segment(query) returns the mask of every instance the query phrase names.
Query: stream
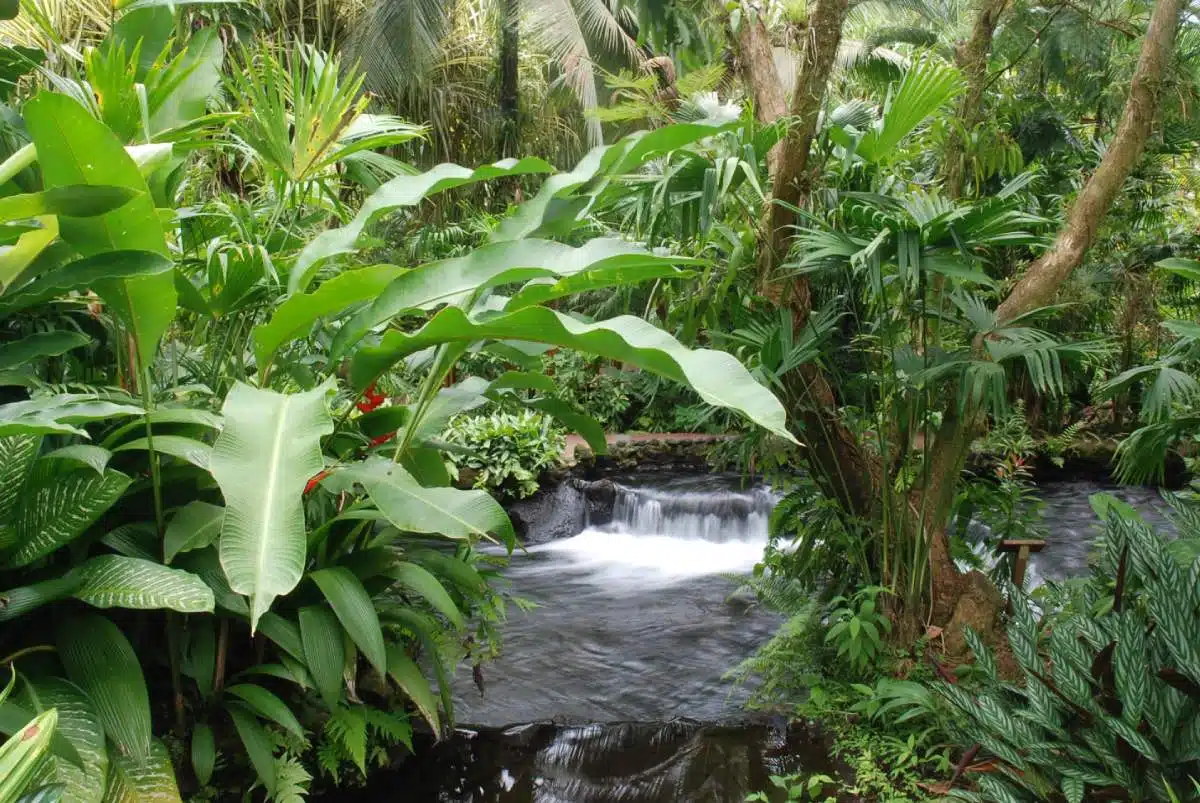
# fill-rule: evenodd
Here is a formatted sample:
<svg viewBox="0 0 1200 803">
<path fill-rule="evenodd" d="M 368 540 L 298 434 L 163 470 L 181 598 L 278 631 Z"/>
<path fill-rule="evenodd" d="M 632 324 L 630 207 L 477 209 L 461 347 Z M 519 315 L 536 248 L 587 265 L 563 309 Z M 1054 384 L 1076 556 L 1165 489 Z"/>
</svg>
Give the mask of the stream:
<svg viewBox="0 0 1200 803">
<path fill-rule="evenodd" d="M 540 606 L 526 613 L 511 605 L 502 658 L 486 666 L 482 696 L 466 667 L 456 680 L 455 716 L 460 725 L 454 735 L 394 769 L 373 774 L 369 800 L 456 803 L 733 803 L 766 786 L 768 774 L 832 770 L 822 738 L 801 726 L 747 713 L 743 707 L 749 692 L 722 677 L 774 634 L 779 616 L 728 598 L 737 585 L 730 576 L 748 572 L 761 557 L 775 496 L 766 488 L 739 489 L 735 477 L 711 476 L 627 478 L 616 484 L 609 521 L 594 526 L 585 501 L 578 513 L 563 510 L 568 500 L 556 499 L 550 516 L 577 515 L 583 526 L 575 534 L 541 543 L 514 557 L 506 573 L 512 592 Z M 1159 522 L 1162 503 L 1154 489 L 1106 486 L 1083 481 L 1042 484 L 1048 547 L 1030 560 L 1030 581 L 1035 584 L 1085 573 L 1090 545 L 1099 531 L 1087 497 L 1101 490 L 1112 492 Z"/>
</svg>

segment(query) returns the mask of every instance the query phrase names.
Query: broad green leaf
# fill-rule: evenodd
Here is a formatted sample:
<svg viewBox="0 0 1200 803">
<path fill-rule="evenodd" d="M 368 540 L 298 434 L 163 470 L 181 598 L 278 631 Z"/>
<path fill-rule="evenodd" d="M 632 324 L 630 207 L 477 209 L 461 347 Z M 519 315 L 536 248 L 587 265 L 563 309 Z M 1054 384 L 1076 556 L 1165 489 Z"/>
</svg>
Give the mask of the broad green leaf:
<svg viewBox="0 0 1200 803">
<path fill-rule="evenodd" d="M 340 699 L 345 659 L 345 653 L 342 628 L 332 610 L 323 606 L 309 606 L 299 610 L 299 623 L 305 661 L 314 683 L 329 709 L 333 710 Z"/>
<path fill-rule="evenodd" d="M 75 290 L 81 290 L 101 285 L 105 283 L 153 276 L 171 270 L 171 261 L 161 254 L 144 251 L 112 251 L 74 261 L 41 275 L 0 297 L 0 317 L 5 317 L 18 311 L 39 305 Z"/>
<path fill-rule="evenodd" d="M 462 614 L 439 580 L 424 567 L 414 563 L 403 562 L 393 567 L 386 573 L 407 590 L 418 595 L 427 601 L 433 609 L 439 612 L 458 628 L 462 628 L 465 624 Z"/>
<path fill-rule="evenodd" d="M 35 219 L 38 227 L 21 234 L 16 243 L 10 246 L 0 246 L 0 292 L 6 291 L 30 266 L 34 261 L 59 236 L 59 219 L 54 216 L 42 216 Z"/>
<path fill-rule="evenodd" d="M 90 217 L 104 214 L 118 209 L 137 195 L 137 190 L 121 186 L 85 185 L 56 186 L 39 193 L 14 195 L 0 198 L 0 220 L 9 221 L 48 215 L 64 215 L 78 217 Z"/>
<path fill-rule="evenodd" d="M 594 454 L 599 455 L 607 454 L 607 439 L 602 425 L 594 418 L 578 411 L 563 400 L 556 398 L 544 398 L 521 402 L 526 406 L 544 413 L 556 419 L 569 430 L 577 433 L 583 437 Z"/>
<path fill-rule="evenodd" d="M 0 405 L 0 437 L 21 434 L 72 434 L 86 437 L 88 432 L 76 425 L 113 418 L 144 414 L 143 408 L 131 403 L 118 403 L 98 398 L 89 394 L 58 394 L 50 397 L 39 397 L 24 401 Z"/>
<path fill-rule="evenodd" d="M 85 257 L 109 251 L 128 250 L 147 251 L 169 256 L 163 231 L 141 172 L 115 135 L 73 99 L 65 95 L 42 92 L 23 107 L 25 121 L 38 152 L 39 162 L 47 188 L 75 185 L 108 185 L 127 188 L 141 193 L 120 208 L 100 216 L 84 218 L 59 216 L 60 236 Z M 112 306 L 136 340 L 139 359 L 143 367 L 151 364 L 160 338 L 176 315 L 176 298 L 173 275 L 164 273 L 100 283 L 94 288 Z"/>
<path fill-rule="evenodd" d="M 548 277 L 562 279 L 557 283 L 527 287 L 529 303 L 536 297 L 543 296 L 547 299 L 556 297 L 555 287 L 588 272 L 618 271 L 631 282 L 660 275 L 660 271 L 676 272 L 675 265 L 681 263 L 699 263 L 695 259 L 658 256 L 638 245 L 617 239 L 596 238 L 578 248 L 548 240 L 529 239 L 485 245 L 462 257 L 433 262 L 404 273 L 394 280 L 362 316 L 356 316 L 339 331 L 333 349 L 334 354 L 344 353 L 371 328 L 408 310 L 430 310 L 445 304 L 461 304 L 475 293 L 490 287 Z"/>
<path fill-rule="evenodd" d="M 234 702 L 226 707 L 246 751 L 246 754 L 255 770 L 269 797 L 274 794 L 276 777 L 275 772 L 275 760 L 273 754 L 273 743 L 263 727 L 258 722 L 248 708 Z"/>
<path fill-rule="evenodd" d="M 286 703 L 277 696 L 263 687 L 256 684 L 237 684 L 226 688 L 227 693 L 242 700 L 261 717 L 271 720 L 301 739 L 306 735 L 304 730 Z"/>
<path fill-rule="evenodd" d="M 188 123 L 204 115 L 208 102 L 221 83 L 221 68 L 224 56 L 224 50 L 218 26 L 209 26 L 188 36 L 186 47 L 178 62 L 179 78 L 169 94 L 153 113 L 149 121 L 150 133 L 156 134 Z"/>
<path fill-rule="evenodd" d="M 149 756 L 143 760 L 117 752 L 111 755 L 107 787 L 102 803 L 182 803 L 169 753 L 162 742 L 156 740 L 151 743 Z"/>
<path fill-rule="evenodd" d="M 46 604 L 67 598 L 81 585 L 82 579 L 77 571 L 69 571 L 61 575 L 26 586 L 10 589 L 0 594 L 0 623 L 17 619 Z"/>
<path fill-rule="evenodd" d="M 43 456 L 43 459 L 52 459 L 67 460 L 86 465 L 92 468 L 99 474 L 103 475 L 112 456 L 110 451 L 101 447 L 89 444 L 73 444 L 52 451 Z"/>
<path fill-rule="evenodd" d="M 163 541 L 164 560 L 169 563 L 180 553 L 209 547 L 219 536 L 225 511 L 223 507 L 196 500 L 189 503 L 177 511 L 167 526 Z"/>
<path fill-rule="evenodd" d="M 103 795 L 103 787 L 95 781 L 106 776 L 109 760 L 104 729 L 97 714 L 82 691 L 68 681 L 56 677 L 39 676 L 30 680 L 32 695 L 39 710 L 55 709 L 58 713 L 56 736 L 64 737 L 79 757 L 79 765 L 54 754 L 49 759 L 53 766 L 53 780 L 65 785 L 64 800 L 70 803 L 99 803 Z"/>
<path fill-rule="evenodd" d="M 176 457 L 205 470 L 209 470 L 212 451 L 212 446 L 191 438 L 174 435 L 156 435 L 152 442 L 147 438 L 140 438 L 124 443 L 112 450 L 118 452 L 135 450 L 148 451 L 152 445 L 155 452 Z"/>
<path fill-rule="evenodd" d="M 331 388 L 331 382 L 307 393 L 284 395 L 236 383 L 226 399 L 223 409 L 225 424 L 213 447 L 210 468 L 224 495 L 226 510 L 220 540 L 221 562 L 233 590 L 250 597 L 252 631 L 275 597 L 293 590 L 303 575 L 307 538 L 301 497 L 308 480 L 324 469 L 319 440 L 334 430 L 325 399 Z"/>
<path fill-rule="evenodd" d="M 1121 519 L 1138 522 L 1144 521 L 1141 514 L 1133 506 L 1110 493 L 1096 493 L 1088 497 L 1089 503 L 1093 511 L 1102 521 L 1107 522 L 1109 518 L 1115 514 Z"/>
<path fill-rule="evenodd" d="M 260 619 L 260 629 L 263 634 L 292 657 L 301 661 L 305 660 L 301 631 L 297 624 L 274 613 L 267 613 Z"/>
<path fill-rule="evenodd" d="M 435 734 L 440 734 L 440 721 L 437 701 L 429 683 L 416 664 L 405 652 L 403 647 L 397 644 L 387 644 L 388 674 L 399 687 L 413 702 L 421 714 L 429 723 Z"/>
<path fill-rule="evenodd" d="M 554 378 L 545 374 L 531 372 L 507 371 L 487 385 L 487 390 L 491 392 L 509 389 L 520 389 L 537 390 L 552 394 L 557 392 L 558 385 Z"/>
<path fill-rule="evenodd" d="M 154 429 L 159 425 L 176 424 L 194 425 L 220 431 L 224 423 L 222 417 L 206 410 L 189 408 L 180 408 L 160 407 L 145 414 L 140 420 L 127 423 L 115 429 L 100 444 L 111 450 L 124 441 L 124 437 L 134 432 L 140 436 L 144 432 L 147 419 Z"/>
<path fill-rule="evenodd" d="M 213 592 L 199 577 L 183 570 L 173 569 L 151 561 L 119 555 L 104 555 L 91 558 L 79 567 L 83 583 L 73 596 L 97 608 L 169 609 L 185 613 L 211 613 L 215 607 Z"/>
<path fill-rule="evenodd" d="M 140 664 L 132 646 L 121 631 L 108 618 L 95 614 L 80 614 L 64 621 L 58 626 L 57 639 L 58 654 L 69 679 L 83 691 L 96 713 L 107 735 L 118 747 L 121 754 L 139 762 L 150 762 L 152 755 L 152 729 L 148 693 Z"/>
<path fill-rule="evenodd" d="M 959 71 L 954 67 L 932 57 L 917 61 L 909 67 L 899 85 L 888 96 L 881 119 L 860 140 L 855 151 L 856 155 L 870 162 L 884 161 L 910 133 L 935 111 L 949 102 L 961 91 L 963 84 Z"/>
<path fill-rule="evenodd" d="M 457 539 L 477 537 L 492 540 L 493 534 L 509 546 L 515 542 L 515 534 L 507 515 L 494 498 L 484 491 L 465 491 L 452 488 L 424 488 L 403 468 L 383 458 L 377 457 L 336 470 L 329 480 L 336 482 L 360 484 L 365 488 L 372 501 L 392 524 L 403 532 L 434 533 Z"/>
<path fill-rule="evenodd" d="M 390 282 L 407 269 L 389 265 L 377 265 L 354 270 L 348 270 L 323 283 L 311 293 L 298 293 L 289 297 L 274 312 L 268 322 L 256 326 L 253 331 L 255 354 L 261 376 L 266 373 L 278 349 L 292 340 L 306 335 L 317 320 L 341 313 L 352 305 L 377 298 Z"/>
<path fill-rule="evenodd" d="M 389 331 L 378 346 L 360 349 L 354 360 L 351 373 L 354 386 L 364 388 L 404 357 L 436 344 L 494 339 L 525 340 L 574 349 L 630 364 L 693 388 L 706 403 L 743 413 L 748 419 L 782 438 L 795 442 L 786 427 L 786 415 L 780 402 L 751 376 L 738 360 L 728 353 L 706 349 L 688 350 L 666 332 L 637 317 L 625 316 L 588 324 L 543 307 L 532 307 L 475 322 L 459 308 L 449 307 L 436 314 L 424 327 L 412 333 Z"/>
<path fill-rule="evenodd" d="M 20 8 L 20 0 L 0 0 L 0 20 L 10 20 L 15 18 L 19 14 Z"/>
<path fill-rule="evenodd" d="M 437 575 L 453 582 L 461 593 L 476 599 L 487 592 L 487 585 L 482 576 L 466 562 L 450 554 L 432 549 L 408 550 L 408 556 Z"/>
<path fill-rule="evenodd" d="M 11 525 L 16 536 L 16 546 L 4 561 L 9 567 L 20 568 L 48 555 L 77 538 L 121 497 L 131 480 L 124 474 L 111 470 L 99 475 L 92 471 L 63 472 L 54 460 L 35 466 L 23 491 Z"/>
<path fill-rule="evenodd" d="M 41 358 L 61 355 L 73 349 L 86 345 L 91 342 L 91 338 L 79 332 L 67 331 L 38 332 L 15 342 L 0 344 L 0 371 L 16 369 Z"/>
<path fill-rule="evenodd" d="M 118 526 L 103 536 L 99 541 L 121 555 L 159 562 L 160 556 L 160 538 L 153 522 L 130 522 Z"/>
<path fill-rule="evenodd" d="M 1194 281 L 1200 281 L 1200 261 L 1182 258 L 1169 258 L 1157 262 L 1156 266 L 1187 279 Z"/>
<path fill-rule="evenodd" d="M 52 709 L 39 714 L 20 731 L 0 746 L 0 800 L 6 801 L 15 800 L 29 787 L 42 765 L 42 759 L 48 749 L 57 725 L 57 712 Z"/>
<path fill-rule="evenodd" d="M 213 732 L 210 726 L 205 723 L 198 723 L 192 728 L 191 751 L 191 760 L 194 775 L 202 786 L 208 786 L 215 766 L 216 750 Z"/>
<path fill-rule="evenodd" d="M 383 635 L 373 601 L 357 577 L 346 568 L 336 567 L 313 572 L 310 576 L 320 589 L 344 628 L 359 649 L 381 676 L 386 674 L 386 659 Z"/>
<path fill-rule="evenodd" d="M 541 159 L 527 158 L 520 160 L 507 159 L 472 170 L 454 164 L 441 164 L 424 173 L 413 176 L 401 175 L 387 182 L 368 198 L 352 221 L 343 227 L 327 231 L 312 240 L 300 254 L 289 278 L 289 291 L 293 293 L 303 291 L 311 280 L 314 266 L 330 256 L 354 250 L 361 234 L 370 223 L 383 214 L 404 207 L 415 206 L 428 196 L 471 183 L 512 176 L 553 172 L 553 167 Z"/>
</svg>

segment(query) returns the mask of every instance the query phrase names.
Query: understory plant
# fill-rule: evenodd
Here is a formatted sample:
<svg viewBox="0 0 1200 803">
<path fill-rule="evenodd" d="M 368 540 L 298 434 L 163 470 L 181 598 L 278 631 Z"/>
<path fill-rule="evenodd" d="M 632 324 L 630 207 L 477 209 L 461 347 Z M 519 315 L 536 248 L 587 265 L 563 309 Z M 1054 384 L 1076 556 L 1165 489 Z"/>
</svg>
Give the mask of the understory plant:
<svg viewBox="0 0 1200 803">
<path fill-rule="evenodd" d="M 1038 617 L 1028 597 L 1013 589 L 1007 644 L 1013 666 L 1000 666 L 995 652 L 970 633 L 980 688 L 972 691 L 944 682 L 933 687 L 951 708 L 954 732 L 969 754 L 962 763 L 971 788 L 954 788 L 949 794 L 969 801 L 1062 800 L 1074 803 L 1105 800 L 1170 801 L 1194 799 L 1200 777 L 1200 661 L 1195 634 L 1200 628 L 1200 517 L 1194 504 L 1168 497 L 1178 538 L 1171 539 L 1113 500 L 1096 500 L 1107 515 L 1102 549 L 1088 579 L 1052 587 L 1042 600 L 1047 612 Z"/>
<path fill-rule="evenodd" d="M 445 441 L 462 448 L 448 452 L 450 460 L 459 468 L 460 476 L 465 468 L 474 475 L 473 487 L 491 489 L 501 496 L 523 498 L 538 490 L 540 473 L 558 464 L 565 445 L 562 430 L 547 416 L 532 410 L 522 410 L 514 413 L 499 411 L 481 415 L 462 415 L 451 420 L 444 434 Z"/>
</svg>

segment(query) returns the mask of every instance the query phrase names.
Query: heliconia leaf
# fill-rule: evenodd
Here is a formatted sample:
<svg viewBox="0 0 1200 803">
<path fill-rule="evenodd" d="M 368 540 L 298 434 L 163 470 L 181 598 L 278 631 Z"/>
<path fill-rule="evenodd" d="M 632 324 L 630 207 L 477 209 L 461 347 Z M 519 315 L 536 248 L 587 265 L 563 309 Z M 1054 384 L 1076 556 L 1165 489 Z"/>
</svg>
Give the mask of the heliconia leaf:
<svg viewBox="0 0 1200 803">
<path fill-rule="evenodd" d="M 409 550 L 406 554 L 415 562 L 425 567 L 437 576 L 450 580 L 463 594 L 476 599 L 486 592 L 487 584 L 481 575 L 467 562 L 447 553 L 431 549 Z"/>
<path fill-rule="evenodd" d="M 156 435 L 152 442 L 146 438 L 140 438 L 126 442 L 117 447 L 113 451 L 117 452 L 134 450 L 147 451 L 153 446 L 153 451 L 179 458 L 200 468 L 208 470 L 210 466 L 212 447 L 207 444 L 188 437 L 173 435 Z"/>
<path fill-rule="evenodd" d="M 63 215 L 75 217 L 89 217 L 105 214 L 119 208 L 136 196 L 136 191 L 128 187 L 95 185 L 73 185 L 55 187 L 38 193 L 20 194 L 0 198 L 0 220 L 10 221 L 46 215 Z"/>
<path fill-rule="evenodd" d="M 102 476 L 105 471 L 112 453 L 105 448 L 89 444 L 73 444 L 55 450 L 44 455 L 44 459 L 52 459 L 69 460 L 89 466 Z"/>
<path fill-rule="evenodd" d="M 167 526 L 163 541 L 164 561 L 170 563 L 179 553 L 205 548 L 214 543 L 219 536 L 225 512 L 224 507 L 196 500 L 189 503 L 177 511 Z"/>
<path fill-rule="evenodd" d="M 100 803 L 104 793 L 103 786 L 95 781 L 106 776 L 109 762 L 105 733 L 99 717 L 82 691 L 68 681 L 58 678 L 41 676 L 30 680 L 39 710 L 55 709 L 58 713 L 56 736 L 64 737 L 79 757 L 79 765 L 53 754 L 49 759 L 53 766 L 53 781 L 65 785 L 63 799 L 72 803 Z"/>
<path fill-rule="evenodd" d="M 477 537 L 491 539 L 493 534 L 506 544 L 515 543 L 515 535 L 511 522 L 501 506 L 485 491 L 464 491 L 452 488 L 426 488 L 421 486 L 401 467 L 383 458 L 375 457 L 337 470 L 330 478 L 336 488 L 339 483 L 362 485 L 375 504 L 393 525 L 405 532 L 434 533 L 457 539 Z"/>
<path fill-rule="evenodd" d="M 389 265 L 376 265 L 354 270 L 348 270 L 323 283 L 311 293 L 297 293 L 287 298 L 273 313 L 269 321 L 255 327 L 253 331 L 255 355 L 261 377 L 266 372 L 279 348 L 294 339 L 305 336 L 318 319 L 341 313 L 352 305 L 375 299 L 391 281 L 407 269 Z"/>
<path fill-rule="evenodd" d="M 439 580 L 425 568 L 417 564 L 404 562 L 392 567 L 387 574 L 407 590 L 416 594 L 423 598 L 437 611 L 446 617 L 457 627 L 462 628 L 465 624 L 462 614 Z"/>
<path fill-rule="evenodd" d="M 142 760 L 116 753 L 111 755 L 107 786 L 102 803 L 182 803 L 169 753 L 162 742 L 155 740 L 151 745 L 149 757 Z"/>
<path fill-rule="evenodd" d="M 0 405 L 0 437 L 18 434 L 71 434 L 87 437 L 87 431 L 75 425 L 88 422 L 126 416 L 141 415 L 145 412 L 133 403 L 117 403 L 101 399 L 89 394 L 59 394 L 46 398 L 40 398 Z"/>
<path fill-rule="evenodd" d="M 323 606 L 310 606 L 299 610 L 299 621 L 305 661 L 312 679 L 327 706 L 333 710 L 340 699 L 345 658 L 342 629 L 332 610 Z"/>
<path fill-rule="evenodd" d="M 624 362 L 692 387 L 708 404 L 735 410 L 776 435 L 795 442 L 786 427 L 786 415 L 782 404 L 750 375 L 743 365 L 729 353 L 705 349 L 688 350 L 667 333 L 639 318 L 629 315 L 589 324 L 581 322 L 545 307 L 532 307 L 475 322 L 464 311 L 451 306 L 436 314 L 426 325 L 411 334 L 394 330 L 388 332 L 377 347 L 362 348 L 353 361 L 351 377 L 356 388 L 364 388 L 403 358 L 431 346 L 455 342 L 472 342 L 486 339 L 521 340 L 551 344 Z"/>
<path fill-rule="evenodd" d="M 12 370 L 44 357 L 59 356 L 73 349 L 86 345 L 91 342 L 91 338 L 81 333 L 72 331 L 52 331 L 35 333 L 15 342 L 0 344 L 0 370 Z"/>
<path fill-rule="evenodd" d="M 216 755 L 216 748 L 212 729 L 207 723 L 198 723 L 193 726 L 191 742 L 191 759 L 193 771 L 197 780 L 203 786 L 207 786 L 211 779 L 215 765 Z"/>
<path fill-rule="evenodd" d="M 534 305 L 544 304 L 564 297 L 597 290 L 647 282 L 653 280 L 686 280 L 696 275 L 693 271 L 679 269 L 678 264 L 695 264 L 680 257 L 657 257 L 654 263 L 646 261 L 593 265 L 578 273 L 560 278 L 556 281 L 546 279 L 530 281 L 507 302 L 504 309 L 511 311 Z"/>
<path fill-rule="evenodd" d="M 357 577 L 346 568 L 334 567 L 313 572 L 309 574 L 329 603 L 338 619 L 358 648 L 381 676 L 385 675 L 387 668 L 383 634 L 373 601 Z"/>
<path fill-rule="evenodd" d="M 655 255 L 641 246 L 614 238 L 596 238 L 577 248 L 549 240 L 526 239 L 485 245 L 464 256 L 429 263 L 400 275 L 386 288 L 363 314 L 346 323 L 336 336 L 332 350 L 335 355 L 346 353 L 370 328 L 409 310 L 430 310 L 446 304 L 459 304 L 480 290 L 509 283 L 546 278 L 561 279 L 558 283 L 528 286 L 522 294 L 530 304 L 534 298 L 555 298 L 558 294 L 552 288 L 586 272 L 620 270 L 630 283 L 660 275 L 659 269 L 675 272 L 678 263 L 694 264 L 700 260 Z"/>
<path fill-rule="evenodd" d="M 42 304 L 76 290 L 91 288 L 107 281 L 114 281 L 156 275 L 172 269 L 172 261 L 160 253 L 134 250 L 104 252 L 69 263 L 37 276 L 27 283 L 0 296 L 0 317 L 7 317 L 15 312 Z"/>
<path fill-rule="evenodd" d="M 185 613 L 212 613 L 215 604 L 213 592 L 198 576 L 182 570 L 173 569 L 151 561 L 119 555 L 104 555 L 90 558 L 79 569 L 84 582 L 74 593 L 75 597 L 97 608 L 118 607 L 136 609 L 169 609 Z"/>
<path fill-rule="evenodd" d="M 305 660 L 305 656 L 300 628 L 297 624 L 274 613 L 266 613 L 260 620 L 260 629 L 263 634 L 293 658 L 301 661 Z"/>
<path fill-rule="evenodd" d="M 116 250 L 142 250 L 169 256 L 163 230 L 141 171 L 114 134 L 74 99 L 64 94 L 42 92 L 26 103 L 21 112 L 36 147 L 46 189 L 75 185 L 107 185 L 126 188 L 136 193 L 126 204 L 103 215 L 83 218 L 59 216 L 61 237 L 85 257 Z M 94 288 L 111 306 L 135 338 L 140 365 L 150 365 L 159 341 L 176 314 L 176 294 L 172 272 L 166 271 L 154 275 L 98 283 Z"/>
<path fill-rule="evenodd" d="M 262 686 L 244 683 L 231 686 L 226 689 L 227 693 L 242 700 L 261 717 L 271 720 L 303 740 L 305 731 L 287 704 L 277 696 Z"/>
<path fill-rule="evenodd" d="M 248 708 L 234 703 L 227 706 L 228 711 L 252 765 L 269 796 L 273 796 L 276 786 L 275 761 L 273 753 L 273 742 Z"/>
<path fill-rule="evenodd" d="M 152 739 L 151 719 L 148 693 L 142 670 L 132 646 L 121 631 L 108 618 L 95 614 L 82 614 L 65 620 L 58 626 L 57 643 L 59 656 L 69 679 L 83 691 L 103 726 L 105 733 L 120 749 L 121 753 L 136 762 L 151 761 Z"/>
<path fill-rule="evenodd" d="M 323 469 L 319 438 L 334 431 L 325 398 L 332 388 L 331 382 L 306 393 L 285 395 L 236 383 L 222 407 L 226 423 L 212 450 L 211 471 L 225 498 L 225 512 L 220 541 L 220 558 L 232 590 L 250 597 L 250 619 L 252 631 L 275 597 L 292 591 L 303 576 L 306 547 L 306 534 L 302 502 L 303 491 L 309 479 Z"/>
<path fill-rule="evenodd" d="M 352 221 L 344 227 L 328 230 L 309 242 L 297 259 L 289 280 L 289 292 L 302 292 L 311 280 L 313 269 L 321 261 L 331 256 L 353 250 L 362 231 L 375 219 L 384 213 L 418 204 L 428 196 L 467 184 L 499 178 L 537 173 L 551 173 L 555 168 L 537 157 L 518 160 L 508 159 L 473 170 L 453 164 L 440 164 L 428 171 L 414 176 L 402 175 L 387 182 L 368 198 Z"/>
<path fill-rule="evenodd" d="M 20 568 L 42 558 L 74 540 L 119 499 L 132 480 L 120 472 L 109 470 L 102 475 L 82 470 L 65 473 L 57 471 L 53 461 L 35 466 L 19 501 L 13 524 L 18 544 L 5 560 L 11 568 Z"/>
<path fill-rule="evenodd" d="M 388 674 L 399 687 L 413 702 L 421 714 L 429 723 L 435 734 L 440 734 L 440 721 L 437 701 L 428 680 L 423 676 L 418 666 L 404 651 L 402 646 L 395 644 L 387 644 Z"/>
</svg>

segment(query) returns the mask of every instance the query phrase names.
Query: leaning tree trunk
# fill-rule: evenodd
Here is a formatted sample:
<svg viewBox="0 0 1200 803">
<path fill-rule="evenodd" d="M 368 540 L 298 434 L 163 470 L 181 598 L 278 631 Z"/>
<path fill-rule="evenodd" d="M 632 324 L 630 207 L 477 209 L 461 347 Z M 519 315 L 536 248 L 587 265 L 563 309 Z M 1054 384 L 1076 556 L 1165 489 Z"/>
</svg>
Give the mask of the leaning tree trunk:
<svg viewBox="0 0 1200 803">
<path fill-rule="evenodd" d="M 1051 301 L 1063 283 L 1081 262 L 1095 239 L 1099 227 L 1132 170 L 1141 158 L 1160 104 L 1160 92 L 1164 71 L 1173 49 L 1181 4 L 1180 0 L 1158 0 L 1152 13 L 1121 120 L 1100 164 L 1087 181 L 1072 205 L 1063 226 L 1050 249 L 1032 265 L 997 310 L 996 317 L 998 324 L 1008 322 Z"/>
<path fill-rule="evenodd" d="M 500 158 L 519 156 L 520 123 L 519 114 L 519 30 L 520 0 L 502 0 L 500 13 L 499 86 L 499 106 L 501 118 L 501 131 L 499 153 Z"/>
<path fill-rule="evenodd" d="M 1162 77 L 1173 47 L 1181 0 L 1157 0 L 1131 84 L 1122 119 L 1101 163 L 1082 188 L 1050 250 L 1032 264 L 996 312 L 997 325 L 1002 325 L 1051 301 L 1065 280 L 1082 261 L 1112 203 L 1141 156 L 1159 108 Z M 944 526 L 954 486 L 981 418 L 978 410 L 968 410 L 964 416 L 947 416 L 930 455 L 931 475 L 914 508 L 919 511 L 931 543 L 932 607 L 933 622 L 948 622 L 948 637 L 961 642 L 960 625 L 969 624 L 979 631 L 988 627 L 977 619 L 994 614 L 983 601 L 987 594 L 974 575 L 960 576 L 950 560 Z"/>
</svg>

